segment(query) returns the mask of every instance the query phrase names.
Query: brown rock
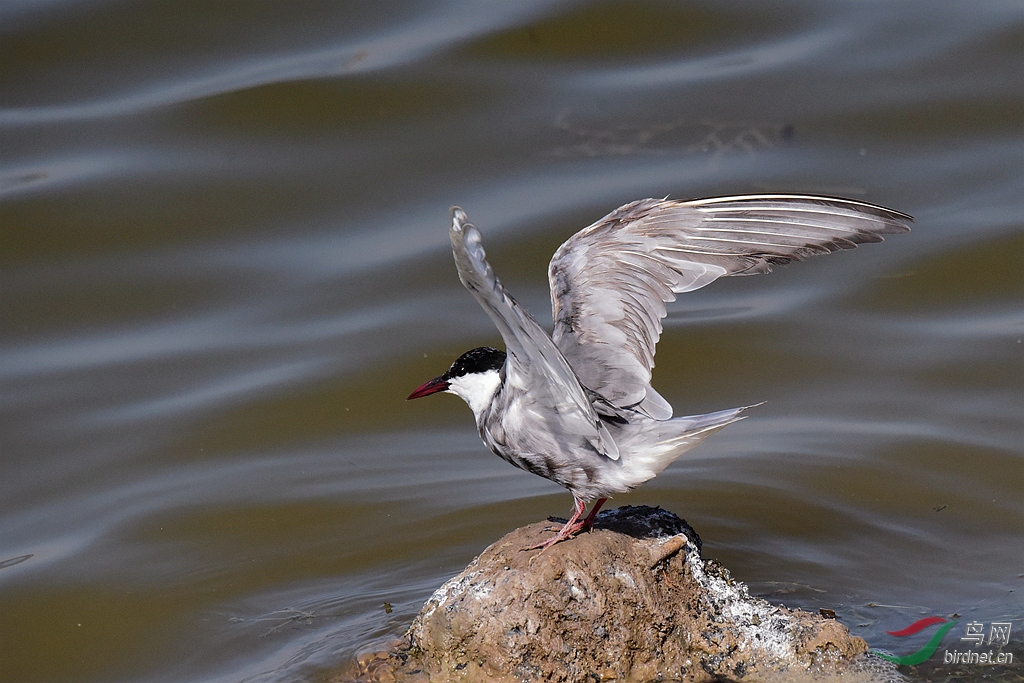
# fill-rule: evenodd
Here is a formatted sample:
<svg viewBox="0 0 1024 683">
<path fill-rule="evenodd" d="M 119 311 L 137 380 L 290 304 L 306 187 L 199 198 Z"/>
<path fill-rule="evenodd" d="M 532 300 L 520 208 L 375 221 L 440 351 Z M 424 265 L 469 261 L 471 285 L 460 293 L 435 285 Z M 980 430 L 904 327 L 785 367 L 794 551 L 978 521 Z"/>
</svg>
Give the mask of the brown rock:
<svg viewBox="0 0 1024 683">
<path fill-rule="evenodd" d="M 835 620 L 797 610 L 789 610 L 749 596 L 746 586 L 732 578 L 720 564 L 700 558 L 700 538 L 685 522 L 670 512 L 650 507 L 625 507 L 600 514 L 594 530 L 540 552 L 527 549 L 552 534 L 552 524 L 538 523 L 511 532 L 490 547 L 431 596 L 411 626 L 401 647 L 364 657 L 355 673 L 358 680 L 477 681 L 735 681 L 820 680 L 843 674 L 845 680 L 878 680 L 878 662 L 863 663 L 867 645 Z"/>
</svg>

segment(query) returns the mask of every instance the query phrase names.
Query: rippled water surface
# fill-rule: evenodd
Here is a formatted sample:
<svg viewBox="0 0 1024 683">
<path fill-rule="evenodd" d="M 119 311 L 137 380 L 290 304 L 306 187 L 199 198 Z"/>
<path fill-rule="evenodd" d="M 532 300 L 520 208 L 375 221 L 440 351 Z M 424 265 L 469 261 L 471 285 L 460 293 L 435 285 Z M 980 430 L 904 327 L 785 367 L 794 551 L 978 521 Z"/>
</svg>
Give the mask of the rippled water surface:
<svg viewBox="0 0 1024 683">
<path fill-rule="evenodd" d="M 1024 8 L 1019 2 L 803 2 L 237 3 L 8 0 L 0 8 L 0 679 L 7 681 L 293 681 L 336 667 L 373 643 L 399 635 L 431 591 L 501 534 L 570 507 L 566 491 L 505 464 L 482 447 L 465 406 L 452 396 L 406 404 L 405 395 L 469 347 L 500 342 L 490 322 L 457 281 L 446 235 L 449 205 L 459 203 L 482 230 L 494 267 L 522 303 L 547 318 L 546 259 L 568 235 L 633 198 L 771 191 L 836 194 L 892 206 L 917 217 L 913 233 L 752 278 L 732 278 L 680 298 L 666 323 L 653 384 L 684 414 L 768 401 L 645 486 L 613 502 L 667 506 L 693 524 L 714 556 L 762 596 L 807 609 L 830 608 L 869 644 L 894 650 L 911 648 L 884 634 L 928 614 L 1013 623 L 1015 640 L 1024 634 Z"/>
</svg>

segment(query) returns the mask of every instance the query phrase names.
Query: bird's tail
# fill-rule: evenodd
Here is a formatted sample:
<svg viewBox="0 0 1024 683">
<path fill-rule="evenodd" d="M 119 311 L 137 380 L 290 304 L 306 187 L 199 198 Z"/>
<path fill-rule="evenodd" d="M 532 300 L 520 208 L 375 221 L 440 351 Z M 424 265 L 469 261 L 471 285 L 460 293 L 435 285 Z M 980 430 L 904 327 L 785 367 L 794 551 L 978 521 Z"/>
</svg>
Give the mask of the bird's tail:
<svg viewBox="0 0 1024 683">
<path fill-rule="evenodd" d="M 623 473 L 627 485 L 632 488 L 654 477 L 680 456 L 704 440 L 707 436 L 732 423 L 745 418 L 744 411 L 754 406 L 746 406 L 706 414 L 673 418 L 665 421 L 648 421 L 635 425 L 636 431 L 620 439 L 620 450 L 629 452 Z"/>
</svg>

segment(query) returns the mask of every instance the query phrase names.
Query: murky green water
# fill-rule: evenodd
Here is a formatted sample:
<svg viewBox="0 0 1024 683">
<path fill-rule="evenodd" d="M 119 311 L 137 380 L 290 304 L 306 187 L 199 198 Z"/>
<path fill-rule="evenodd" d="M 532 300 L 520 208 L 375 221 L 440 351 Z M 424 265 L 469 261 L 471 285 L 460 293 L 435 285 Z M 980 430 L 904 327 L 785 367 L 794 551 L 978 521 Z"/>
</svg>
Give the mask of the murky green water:
<svg viewBox="0 0 1024 683">
<path fill-rule="evenodd" d="M 838 194 L 892 206 L 918 218 L 913 233 L 755 278 L 734 278 L 681 298 L 666 324 L 653 384 L 682 414 L 768 401 L 644 487 L 613 502 L 659 504 L 685 517 L 702 534 L 706 551 L 762 595 L 806 609 L 830 608 L 870 644 L 902 653 L 921 646 L 886 635 L 927 614 L 1012 624 L 1015 642 L 1024 634 L 1024 343 L 1024 5 L 1014 2 L 790 3 L 137 3 L 10 1 L 0 11 L 0 681 L 292 681 L 338 664 L 380 638 L 398 635 L 430 592 L 500 534 L 570 507 L 564 490 L 510 467 L 483 449 L 466 408 L 453 396 L 406 404 L 407 393 L 469 347 L 499 342 L 489 321 L 457 281 L 447 244 L 448 206 L 459 203 L 482 230 L 495 268 L 522 303 L 547 317 L 546 261 L 562 239 L 619 205 L 636 198 L 778 191 Z"/>
</svg>

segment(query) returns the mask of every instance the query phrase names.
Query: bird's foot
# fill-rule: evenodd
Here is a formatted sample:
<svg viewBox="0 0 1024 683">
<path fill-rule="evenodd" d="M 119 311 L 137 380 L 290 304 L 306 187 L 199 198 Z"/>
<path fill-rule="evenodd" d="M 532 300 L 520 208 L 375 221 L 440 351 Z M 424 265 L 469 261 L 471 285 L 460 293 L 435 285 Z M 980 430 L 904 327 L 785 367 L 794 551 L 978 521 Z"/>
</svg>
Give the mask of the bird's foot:
<svg viewBox="0 0 1024 683">
<path fill-rule="evenodd" d="M 574 514 L 562 527 L 555 536 L 525 550 L 539 549 L 542 551 L 560 542 L 592 528 L 596 515 L 607 498 L 601 498 L 596 502 L 589 515 L 581 519 L 585 508 L 585 503 L 578 498 L 574 499 L 575 507 Z"/>
<path fill-rule="evenodd" d="M 553 536 L 542 542 L 525 549 L 528 550 L 545 550 L 550 547 L 577 534 L 590 529 L 592 524 L 587 523 L 587 520 L 578 520 L 568 522 Z"/>
</svg>

